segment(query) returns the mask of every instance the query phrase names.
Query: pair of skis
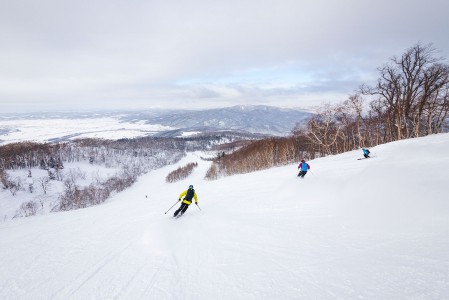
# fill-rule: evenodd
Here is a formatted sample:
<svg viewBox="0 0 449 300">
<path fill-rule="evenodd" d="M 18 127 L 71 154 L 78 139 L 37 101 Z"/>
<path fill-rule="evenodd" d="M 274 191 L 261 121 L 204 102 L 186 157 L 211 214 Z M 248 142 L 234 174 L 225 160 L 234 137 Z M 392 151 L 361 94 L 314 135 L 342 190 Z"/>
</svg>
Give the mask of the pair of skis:
<svg viewBox="0 0 449 300">
<path fill-rule="evenodd" d="M 358 160 L 362 160 L 370 158 L 374 158 L 376 156 L 370 156 L 368 157 L 364 158 L 366 157 L 360 158 L 356 159 Z"/>
<path fill-rule="evenodd" d="M 165 213 L 166 214 L 177 204 L 179 204 L 177 203 L 181 200 L 179 200 L 169 208 Z M 202 211 L 198 204 L 196 202 L 195 204 L 198 208 L 201 212 Z M 182 214 L 178 214 L 175 218 L 177 218 L 181 216 L 182 216 Z"/>
</svg>

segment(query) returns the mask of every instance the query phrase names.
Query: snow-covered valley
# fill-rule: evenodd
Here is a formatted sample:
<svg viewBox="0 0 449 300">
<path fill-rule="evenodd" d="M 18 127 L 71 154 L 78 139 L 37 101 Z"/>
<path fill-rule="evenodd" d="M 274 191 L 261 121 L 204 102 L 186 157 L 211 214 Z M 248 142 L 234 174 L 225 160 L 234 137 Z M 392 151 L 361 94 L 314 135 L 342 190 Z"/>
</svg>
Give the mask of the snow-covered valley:
<svg viewBox="0 0 449 300">
<path fill-rule="evenodd" d="M 215 109 L 197 110 L 159 110 L 96 112 L 61 112 L 4 114 L 0 113 L 0 145 L 18 142 L 29 141 L 44 143 L 48 142 L 71 141 L 75 139 L 86 138 L 109 139 L 113 140 L 128 138 L 134 138 L 158 135 L 168 137 L 185 137 L 205 133 L 227 131 L 243 132 L 247 134 L 284 136 L 289 135 L 293 127 L 298 123 L 304 122 L 312 115 L 308 111 L 297 109 L 291 109 L 257 105 L 247 105 Z"/>
</svg>

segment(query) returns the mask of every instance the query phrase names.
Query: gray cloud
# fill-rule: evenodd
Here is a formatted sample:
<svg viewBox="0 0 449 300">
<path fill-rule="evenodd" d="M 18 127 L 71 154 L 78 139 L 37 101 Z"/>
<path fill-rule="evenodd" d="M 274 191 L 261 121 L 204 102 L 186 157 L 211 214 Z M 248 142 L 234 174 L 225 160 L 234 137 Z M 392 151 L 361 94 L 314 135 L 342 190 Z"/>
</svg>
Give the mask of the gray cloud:
<svg viewBox="0 0 449 300">
<path fill-rule="evenodd" d="M 44 0 L 36 2 L 21 0 L 5 0 L 0 3 L 0 110 L 8 111 L 48 109 L 113 108 L 134 108 L 183 106 L 187 98 L 189 107 L 193 105 L 213 107 L 244 103 L 282 104 L 301 106 L 324 100 L 340 101 L 361 83 L 377 78 L 376 68 L 394 55 L 399 55 L 407 48 L 418 42 L 431 43 L 446 57 L 449 52 L 449 41 L 447 37 L 449 3 L 440 0 L 416 1 L 375 1 L 353 0 L 329 1 L 276 0 L 216 1 L 197 0 L 185 1 L 164 0 L 144 1 L 69 1 Z"/>
</svg>

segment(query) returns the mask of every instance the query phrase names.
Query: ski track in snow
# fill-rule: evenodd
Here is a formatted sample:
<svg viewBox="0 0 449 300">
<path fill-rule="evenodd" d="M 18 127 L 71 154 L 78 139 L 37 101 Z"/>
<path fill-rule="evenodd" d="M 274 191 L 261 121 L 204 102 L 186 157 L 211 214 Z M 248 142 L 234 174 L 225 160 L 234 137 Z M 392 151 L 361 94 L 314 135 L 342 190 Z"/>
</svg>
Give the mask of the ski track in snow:
<svg viewBox="0 0 449 300">
<path fill-rule="evenodd" d="M 176 165 L 165 167 L 142 176 L 134 186 L 115 196 L 102 205 L 84 209 L 10 221 L 0 224 L 0 299 L 335 299 L 449 299 L 449 205 L 447 199 L 447 171 L 449 167 L 449 134 L 381 145 L 372 149 L 377 159 L 357 161 L 362 151 L 354 151 L 311 161 L 311 170 L 304 179 L 297 178 L 297 164 L 211 181 L 202 179 L 211 162 L 201 161 L 198 153 L 191 153 Z M 201 211 L 193 203 L 182 218 L 173 219 L 172 214 L 179 206 L 179 202 L 167 214 L 163 213 L 178 200 L 178 195 L 192 183 L 198 194 Z M 189 178 L 176 183 L 165 183 L 165 175 L 178 167 L 194 161 L 200 163 Z M 419 179 L 414 173 L 425 169 L 425 176 Z"/>
</svg>

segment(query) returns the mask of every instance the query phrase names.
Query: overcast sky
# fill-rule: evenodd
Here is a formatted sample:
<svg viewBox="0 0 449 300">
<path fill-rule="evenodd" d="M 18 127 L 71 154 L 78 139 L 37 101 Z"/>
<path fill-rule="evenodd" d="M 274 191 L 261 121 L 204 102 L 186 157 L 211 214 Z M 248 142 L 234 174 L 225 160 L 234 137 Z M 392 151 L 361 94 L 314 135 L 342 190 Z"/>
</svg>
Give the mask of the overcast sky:
<svg viewBox="0 0 449 300">
<path fill-rule="evenodd" d="M 377 68 L 394 55 L 400 55 L 408 48 L 419 42 L 424 44 L 433 43 L 443 57 L 449 58 L 449 0 L 308 0 L 100 0 L 0 0 L 0 112 L 60 110 L 136 109 L 161 108 L 204 108 L 246 104 L 257 104 L 302 107 L 328 102 L 341 102 L 362 83 L 371 83 L 378 77 Z"/>
</svg>

